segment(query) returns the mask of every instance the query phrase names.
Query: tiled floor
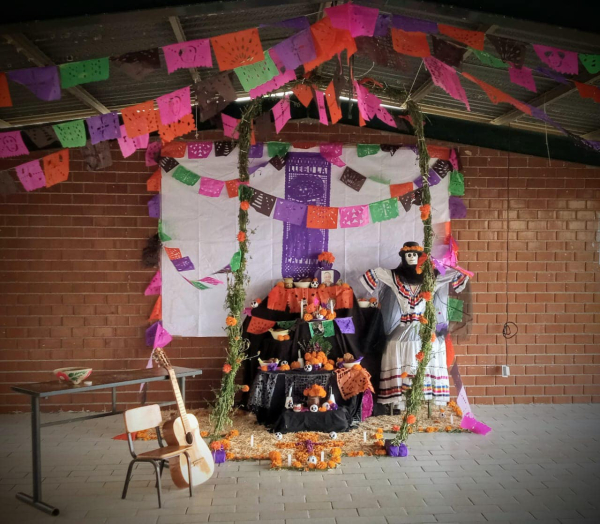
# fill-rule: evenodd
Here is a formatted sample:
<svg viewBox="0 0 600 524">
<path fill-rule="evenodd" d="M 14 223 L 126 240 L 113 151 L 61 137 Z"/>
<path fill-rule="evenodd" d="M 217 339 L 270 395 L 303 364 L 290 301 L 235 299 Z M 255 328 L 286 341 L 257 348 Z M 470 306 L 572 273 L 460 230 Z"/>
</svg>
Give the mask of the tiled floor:
<svg viewBox="0 0 600 524">
<path fill-rule="evenodd" d="M 21 524 L 59 522 L 95 524 L 172 524 L 194 522 L 228 522 L 265 521 L 272 523 L 300 524 L 308 519 L 313 524 L 392 524 L 410 522 L 537 522 L 549 523 L 600 522 L 600 405 L 479 406 L 475 413 L 494 429 L 488 436 L 447 434 L 423 434 L 410 436 L 410 456 L 404 459 L 380 458 L 344 458 L 342 468 L 324 473 L 271 472 L 266 463 L 230 463 L 219 467 L 213 479 L 197 488 L 194 499 L 187 498 L 187 492 L 174 489 L 165 471 L 164 508 L 158 510 L 150 466 L 142 464 L 135 474 L 127 501 L 120 498 L 129 457 L 126 443 L 110 439 L 123 430 L 120 416 L 43 429 L 44 499 L 62 510 L 58 517 L 47 516 L 14 499 L 16 491 L 30 492 L 29 415 L 0 416 L 0 521 Z M 44 415 L 45 421 L 66 415 Z"/>
</svg>

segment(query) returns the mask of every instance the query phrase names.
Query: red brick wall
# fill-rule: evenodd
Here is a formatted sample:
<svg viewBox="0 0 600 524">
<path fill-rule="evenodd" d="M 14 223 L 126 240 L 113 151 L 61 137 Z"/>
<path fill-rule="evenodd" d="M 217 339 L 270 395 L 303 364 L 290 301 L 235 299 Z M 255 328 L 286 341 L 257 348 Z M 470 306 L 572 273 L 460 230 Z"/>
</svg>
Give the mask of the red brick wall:
<svg viewBox="0 0 600 524">
<path fill-rule="evenodd" d="M 504 340 L 501 334 L 506 308 L 507 153 L 467 146 L 459 147 L 467 189 L 468 218 L 452 223 L 463 265 L 477 274 L 472 287 L 475 313 L 471 336 L 455 344 L 468 394 L 474 403 L 562 403 L 599 401 L 600 395 L 600 276 L 596 238 L 600 205 L 600 168 L 511 154 L 508 290 L 509 319 L 518 323 L 519 334 L 509 341 L 508 358 L 512 376 L 502 379 L 499 366 L 506 362 Z M 105 370 L 143 368 L 150 354 L 143 337 L 155 298 L 142 295 L 155 270 L 144 268 L 139 259 L 147 237 L 156 232 L 157 221 L 147 217 L 146 180 L 154 169 L 145 167 L 142 151 L 125 160 L 116 149 L 112 168 L 99 172 L 86 172 L 79 152 L 73 152 L 70 181 L 47 189 L 5 197 L 0 209 L 0 411 L 28 410 L 27 398 L 10 392 L 10 384 L 52 379 L 52 369 L 78 363 Z M 176 339 L 167 350 L 175 364 L 203 369 L 202 378 L 189 381 L 188 398 L 194 405 L 212 397 L 210 390 L 218 384 L 225 340 L 216 338 Z M 328 128 L 315 124 L 291 123 L 278 139 L 292 141 L 413 143 L 413 138 L 344 126 Z M 103 410 L 111 406 L 109 393 L 54 397 L 42 403 L 46 410 L 77 409 Z M 167 388 L 152 384 L 149 400 L 169 399 Z M 118 402 L 135 403 L 139 395 L 135 388 L 119 393 Z M 0 170 L 22 163 L 13 159 L 0 164 Z M 204 132 L 201 139 L 221 138 L 218 132 Z"/>
</svg>

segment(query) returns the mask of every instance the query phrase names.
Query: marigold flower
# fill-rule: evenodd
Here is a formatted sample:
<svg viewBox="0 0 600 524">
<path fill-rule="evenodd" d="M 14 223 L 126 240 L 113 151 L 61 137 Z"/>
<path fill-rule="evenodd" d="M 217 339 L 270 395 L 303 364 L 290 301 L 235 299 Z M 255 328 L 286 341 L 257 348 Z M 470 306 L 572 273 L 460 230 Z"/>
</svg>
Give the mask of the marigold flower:
<svg viewBox="0 0 600 524">
<path fill-rule="evenodd" d="M 207 437 L 209 434 L 209 432 L 207 431 L 201 431 L 200 433 L 201 437 Z"/>
<path fill-rule="evenodd" d="M 250 205 L 251 204 L 247 201 L 243 201 L 240 203 L 240 207 L 243 211 L 247 211 L 249 209 Z"/>
<path fill-rule="evenodd" d="M 237 429 L 232 429 L 228 434 L 228 438 L 231 438 L 239 436 L 240 433 L 239 432 Z"/>
<path fill-rule="evenodd" d="M 229 450 L 231 446 L 231 444 L 229 440 L 225 439 L 221 441 L 222 447 L 222 449 L 227 450 Z"/>
<path fill-rule="evenodd" d="M 245 393 L 249 391 L 249 389 L 250 389 L 248 385 L 244 385 L 241 387 L 241 391 Z"/>
<path fill-rule="evenodd" d="M 226 455 L 226 459 L 228 460 L 232 460 L 236 458 L 234 453 L 230 452 L 227 452 Z"/>
<path fill-rule="evenodd" d="M 226 316 L 226 325 L 229 326 L 233 326 L 237 325 L 237 320 L 236 318 L 232 316 L 228 316 L 227 318 Z"/>
<path fill-rule="evenodd" d="M 421 292 L 420 294 L 421 298 L 422 298 L 426 301 L 430 301 L 432 297 L 431 292 Z"/>
<path fill-rule="evenodd" d="M 382 450 L 377 450 L 373 453 L 376 455 L 381 456 L 387 455 L 387 453 L 385 449 L 380 449 Z"/>
<path fill-rule="evenodd" d="M 410 424 L 414 424 L 416 422 L 416 418 L 415 415 L 411 414 L 407 416 L 407 423 Z"/>
<path fill-rule="evenodd" d="M 222 449 L 222 445 L 220 441 L 214 441 L 210 444 L 210 447 L 213 451 L 217 451 Z"/>
<path fill-rule="evenodd" d="M 292 467 L 297 468 L 303 468 L 303 467 L 302 463 L 296 460 L 292 462 Z"/>
<path fill-rule="evenodd" d="M 330 252 L 322 252 L 322 253 L 318 255 L 318 261 L 326 262 L 332 265 L 335 261 L 335 256 Z"/>
<path fill-rule="evenodd" d="M 452 426 L 449 425 L 445 427 L 445 431 L 449 432 L 453 430 Z"/>
<path fill-rule="evenodd" d="M 422 220 L 426 220 L 429 218 L 431 209 L 431 205 L 430 204 L 426 204 L 421 206 L 420 205 L 421 218 Z"/>
<path fill-rule="evenodd" d="M 331 449 L 331 456 L 334 457 L 341 456 L 342 454 L 342 449 L 339 447 L 335 447 Z"/>
<path fill-rule="evenodd" d="M 396 425 L 393 425 L 392 427 L 392 431 L 397 432 L 400 430 L 400 426 Z"/>
<path fill-rule="evenodd" d="M 337 465 L 335 461 L 331 460 L 327 463 L 327 464 L 330 469 L 335 469 Z"/>
<path fill-rule="evenodd" d="M 434 428 L 430 426 L 428 427 L 427 427 L 425 431 L 428 433 L 434 432 Z"/>
<path fill-rule="evenodd" d="M 323 470 L 328 469 L 328 467 L 327 462 L 323 462 L 318 462 L 316 467 L 318 468 L 316 469 Z"/>
<path fill-rule="evenodd" d="M 402 372 L 400 376 L 400 378 L 404 378 L 403 379 L 407 377 L 408 375 L 408 373 L 406 372 Z"/>
<path fill-rule="evenodd" d="M 419 351 L 415 357 L 419 362 L 423 361 L 424 357 L 424 355 L 422 351 Z"/>
<path fill-rule="evenodd" d="M 224 363 L 223 369 L 222 367 L 223 372 L 227 374 L 231 372 L 232 368 L 230 364 L 226 363 L 225 365 Z"/>
<path fill-rule="evenodd" d="M 240 242 L 244 242 L 246 239 L 246 233 L 242 231 L 240 231 L 237 236 L 237 240 Z"/>
<path fill-rule="evenodd" d="M 431 342 L 435 342 L 436 338 L 436 335 L 434 334 L 432 334 L 431 338 Z"/>
<path fill-rule="evenodd" d="M 419 322 L 422 324 L 428 324 L 428 321 L 422 314 L 419 318 Z"/>
</svg>

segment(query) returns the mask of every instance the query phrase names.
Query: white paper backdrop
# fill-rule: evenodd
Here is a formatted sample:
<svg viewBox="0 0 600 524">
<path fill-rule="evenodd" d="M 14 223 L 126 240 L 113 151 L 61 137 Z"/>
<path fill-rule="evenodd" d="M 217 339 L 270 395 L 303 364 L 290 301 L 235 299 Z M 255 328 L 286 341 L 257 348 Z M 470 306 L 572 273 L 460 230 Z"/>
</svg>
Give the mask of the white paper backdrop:
<svg viewBox="0 0 600 524">
<path fill-rule="evenodd" d="M 219 199 L 198 194 L 199 183 L 192 187 L 185 185 L 163 171 L 161 190 L 161 214 L 164 231 L 173 239 L 164 244 L 168 247 L 177 247 L 194 262 L 195 270 L 183 273 L 190 279 L 202 278 L 227 265 L 237 248 L 237 212 L 240 201 L 236 198 L 229 199 L 225 187 Z M 423 234 L 418 206 L 413 206 L 407 214 L 399 204 L 400 218 L 359 228 L 329 230 L 329 250 L 337 257 L 334 266 L 359 295 L 363 292 L 357 278 L 368 269 L 375 267 L 395 267 L 399 261 L 398 252 L 403 243 L 411 240 L 422 242 Z M 161 261 L 163 280 L 163 325 L 173 335 L 191 337 L 220 336 L 224 335 L 224 302 L 226 289 L 224 285 L 201 291 L 188 284 L 175 269 L 163 250 Z M 246 306 L 255 298 L 264 297 L 281 277 L 282 238 L 283 222 L 262 215 L 250 208 L 250 256 L 247 267 L 250 280 Z M 351 168 L 368 177 L 376 175 L 398 183 L 413 182 L 419 174 L 416 154 L 409 148 L 399 149 L 393 156 L 386 152 L 361 158 L 357 156 L 356 147 L 343 148 L 342 160 Z M 358 193 L 339 181 L 344 168 L 332 165 L 330 205 L 336 207 L 367 204 L 390 197 L 389 186 L 368 179 Z M 237 179 L 238 148 L 228 156 L 216 158 L 213 150 L 207 159 L 177 159 L 183 166 L 200 175 L 222 180 Z M 285 197 L 285 167 L 280 172 L 269 164 L 250 176 L 250 186 L 278 197 Z M 431 189 L 433 221 L 437 223 L 449 221 L 448 176 Z M 264 158 L 250 160 L 252 166 L 268 161 L 265 144 Z M 291 148 L 291 152 L 318 152 L 318 148 L 304 150 Z M 224 281 L 226 275 L 213 275 Z"/>
</svg>

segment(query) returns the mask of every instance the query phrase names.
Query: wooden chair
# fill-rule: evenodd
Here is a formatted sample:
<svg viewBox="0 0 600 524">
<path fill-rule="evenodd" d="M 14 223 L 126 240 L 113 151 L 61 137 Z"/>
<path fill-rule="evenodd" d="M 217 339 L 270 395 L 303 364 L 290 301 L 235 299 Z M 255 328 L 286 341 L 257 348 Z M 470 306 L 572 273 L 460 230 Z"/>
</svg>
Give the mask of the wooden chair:
<svg viewBox="0 0 600 524">
<path fill-rule="evenodd" d="M 165 463 L 171 458 L 176 457 L 182 454 L 186 456 L 188 467 L 189 478 L 192 478 L 191 461 L 187 451 L 191 446 L 165 446 L 161 436 L 160 425 L 162 421 L 162 417 L 159 405 L 155 404 L 124 411 L 124 418 L 130 452 L 133 458 L 129 465 L 126 479 L 122 495 L 122 499 L 126 498 L 127 493 L 132 474 L 133 467 L 136 462 L 147 462 L 152 464 L 155 469 L 159 508 L 162 508 L 162 501 L 161 478 Z M 136 454 L 131 433 L 145 430 L 155 428 L 156 431 L 159 448 L 144 453 Z M 192 497 L 192 483 L 190 483 L 189 488 L 190 497 Z"/>
</svg>

